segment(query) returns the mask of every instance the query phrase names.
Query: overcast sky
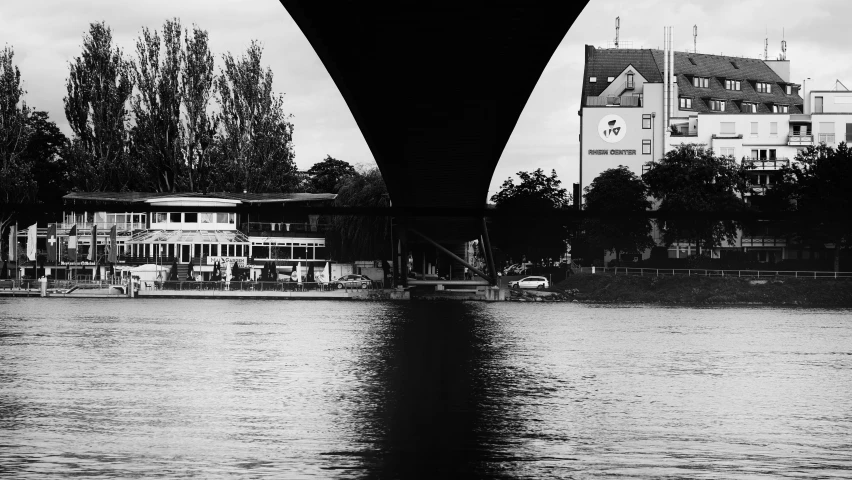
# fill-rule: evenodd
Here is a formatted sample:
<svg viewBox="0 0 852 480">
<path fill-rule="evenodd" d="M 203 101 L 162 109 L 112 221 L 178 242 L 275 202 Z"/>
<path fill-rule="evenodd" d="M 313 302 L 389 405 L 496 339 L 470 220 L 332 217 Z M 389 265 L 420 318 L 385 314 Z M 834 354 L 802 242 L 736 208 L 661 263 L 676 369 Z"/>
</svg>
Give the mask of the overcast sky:
<svg viewBox="0 0 852 480">
<path fill-rule="evenodd" d="M 491 194 L 509 176 L 520 170 L 555 169 L 567 188 L 577 180 L 580 94 L 585 43 L 604 47 L 615 38 L 615 16 L 621 17 L 621 40 L 639 48 L 659 48 L 662 42 L 662 26 L 672 26 L 675 50 L 693 49 L 692 26 L 698 25 L 698 52 L 762 58 L 764 40 L 768 30 L 770 59 L 778 56 L 783 28 L 794 82 L 811 76 L 807 89 L 831 89 L 838 78 L 852 89 L 852 67 L 847 19 L 852 10 L 849 0 L 791 1 L 707 0 L 632 0 L 628 2 L 592 0 L 557 49 L 527 104 L 492 179 Z M 179 17 L 185 27 L 195 24 L 209 32 L 211 48 L 217 59 L 217 72 L 223 52 L 242 53 L 253 38 L 265 45 L 263 62 L 274 70 L 274 91 L 285 93 L 285 109 L 294 115 L 296 162 L 302 170 L 328 155 L 356 164 L 374 164 L 373 157 L 338 90 L 302 33 L 278 0 L 1 0 L 0 5 L 0 43 L 13 45 L 22 75 L 29 105 L 47 111 L 65 133 L 70 135 L 62 106 L 69 61 L 81 53 L 82 37 L 90 22 L 103 20 L 112 28 L 114 40 L 128 55 L 134 54 L 134 45 L 143 25 L 159 31 L 165 18 Z"/>
</svg>

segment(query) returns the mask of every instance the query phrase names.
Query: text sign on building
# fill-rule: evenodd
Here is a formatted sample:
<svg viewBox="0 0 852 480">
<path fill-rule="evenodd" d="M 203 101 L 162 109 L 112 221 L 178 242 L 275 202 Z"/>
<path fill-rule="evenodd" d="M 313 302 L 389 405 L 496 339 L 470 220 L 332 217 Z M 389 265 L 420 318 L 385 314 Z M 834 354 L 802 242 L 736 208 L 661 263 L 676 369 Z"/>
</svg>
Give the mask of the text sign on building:
<svg viewBox="0 0 852 480">
<path fill-rule="evenodd" d="M 589 149 L 588 152 L 589 155 L 635 155 L 637 154 L 635 149 L 614 149 L 610 150 L 602 149 Z"/>
<path fill-rule="evenodd" d="M 216 261 L 220 263 L 220 265 L 230 264 L 240 266 L 244 266 L 247 262 L 247 257 L 238 257 L 216 256 L 207 256 L 207 265 L 215 265 Z"/>
<path fill-rule="evenodd" d="M 614 114 L 610 114 L 605 116 L 600 120 L 598 128 L 598 133 L 603 140 L 609 143 L 616 143 L 622 140 L 626 134 L 626 122 L 619 116 Z"/>
</svg>

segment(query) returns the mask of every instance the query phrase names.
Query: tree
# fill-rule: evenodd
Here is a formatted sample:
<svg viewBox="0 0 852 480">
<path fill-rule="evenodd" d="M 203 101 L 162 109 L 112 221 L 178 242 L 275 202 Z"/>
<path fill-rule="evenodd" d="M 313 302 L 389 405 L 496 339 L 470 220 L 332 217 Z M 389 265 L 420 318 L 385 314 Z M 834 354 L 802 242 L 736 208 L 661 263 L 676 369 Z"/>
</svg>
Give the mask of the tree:
<svg viewBox="0 0 852 480">
<path fill-rule="evenodd" d="M 235 191 L 244 190 L 252 192 L 289 192 L 296 187 L 297 181 L 292 140 L 293 126 L 290 120 L 293 116 L 283 113 L 283 97 L 272 92 L 273 75 L 269 67 L 265 70 L 261 67 L 262 47 L 253 40 L 245 55 L 235 59 L 231 54 L 223 55 L 225 67 L 216 80 L 216 89 L 221 110 L 221 150 L 217 167 L 222 189 Z"/>
<path fill-rule="evenodd" d="M 182 95 L 180 82 L 181 78 L 181 27 L 178 19 L 164 22 L 162 41 L 157 31 L 152 32 L 147 28 L 143 28 L 142 35 L 136 42 L 137 62 L 132 63 L 133 80 L 138 90 L 131 100 L 132 111 L 135 119 L 135 125 L 131 133 L 136 158 L 150 176 L 153 189 L 160 192 L 174 192 L 178 190 L 178 184 L 184 177 L 184 164 L 181 132 L 181 113 Z"/>
<path fill-rule="evenodd" d="M 182 54 L 183 66 L 181 78 L 181 93 L 185 108 L 185 121 L 182 125 L 184 156 L 187 168 L 188 190 L 193 191 L 204 191 L 210 187 L 209 173 L 218 121 L 218 117 L 207 113 L 213 91 L 215 77 L 213 56 L 209 49 L 207 32 L 193 25 L 192 35 L 186 30 L 185 35 L 185 47 Z"/>
<path fill-rule="evenodd" d="M 64 156 L 68 159 L 69 177 L 74 188 L 85 191 L 120 191 L 135 187 L 143 172 L 130 162 L 126 150 L 126 129 L 127 113 L 126 104 L 132 91 L 131 67 L 118 48 L 113 49 L 111 30 L 103 22 L 90 24 L 89 33 L 84 36 L 82 56 L 70 63 L 70 74 L 66 84 L 67 95 L 64 99 L 65 113 L 74 137 Z"/>
<path fill-rule="evenodd" d="M 849 186 L 852 181 L 852 151 L 844 141 L 835 148 L 823 144 L 809 147 L 798 155 L 792 165 L 781 167 L 777 183 L 766 193 L 766 210 L 793 214 L 790 219 L 780 224 L 791 241 L 821 247 L 827 244 L 834 244 L 834 271 L 839 271 L 840 249 L 852 247 L 852 223 L 849 213 L 852 208 L 852 190 Z"/>
<path fill-rule="evenodd" d="M 1 252 L 6 227 L 12 222 L 16 213 L 14 206 L 35 201 L 38 187 L 32 172 L 32 165 L 28 158 L 22 155 L 30 139 L 29 117 L 30 111 L 22 100 L 25 93 L 20 84 L 21 76 L 19 69 L 13 62 L 14 50 L 7 45 L 0 52 L 0 250 Z"/>
<path fill-rule="evenodd" d="M 338 261 L 350 261 L 366 259 L 390 258 L 390 248 L 391 222 L 389 217 L 381 216 L 351 215 L 335 215 L 330 218 L 328 235 L 330 255 Z M 335 200 L 334 206 L 351 207 L 372 207 L 385 208 L 390 206 L 390 201 L 386 186 L 378 168 L 371 168 L 348 178 L 341 187 Z"/>
<path fill-rule="evenodd" d="M 516 186 L 512 177 L 506 180 L 499 191 L 491 197 L 497 208 L 515 214 L 511 216 L 498 216 L 493 223 L 491 235 L 494 245 L 516 261 L 525 257 L 530 261 L 549 258 L 559 258 L 564 255 L 567 249 L 568 229 L 558 222 L 528 222 L 518 219 L 517 214 L 527 211 L 538 211 L 568 208 L 571 198 L 566 189 L 560 187 L 561 183 L 554 169 L 548 177 L 540 168 L 532 172 L 517 172 L 521 182 Z"/>
<path fill-rule="evenodd" d="M 66 167 L 64 158 L 60 155 L 68 146 L 68 139 L 50 119 L 48 113 L 43 111 L 34 111 L 29 115 L 28 122 L 30 134 L 25 148 L 21 155 L 31 166 L 33 176 L 38 184 L 37 202 L 53 205 L 58 205 L 68 191 L 65 176 Z"/>
<path fill-rule="evenodd" d="M 339 189 L 345 181 L 356 174 L 355 168 L 347 162 L 339 160 L 328 155 L 324 160 L 315 164 L 307 171 L 309 176 L 310 191 L 317 193 L 337 193 Z"/>
<path fill-rule="evenodd" d="M 682 144 L 669 152 L 658 162 L 648 162 L 649 171 L 642 176 L 650 195 L 659 201 L 658 212 L 678 215 L 661 222 L 662 237 L 667 246 L 678 241 L 695 242 L 700 256 L 701 248 L 710 249 L 720 246 L 724 239 L 731 243 L 735 242 L 740 224 L 734 219 L 712 219 L 708 214 L 743 212 L 746 207 L 742 195 L 749 191 L 747 173 L 749 166 L 739 165 L 731 158 L 714 156 L 712 150 L 693 144 Z"/>
<path fill-rule="evenodd" d="M 615 253 L 618 259 L 621 252 L 641 251 L 654 246 L 649 219 L 643 214 L 653 206 L 647 196 L 647 185 L 628 168 L 620 165 L 616 168 L 605 170 L 585 189 L 585 203 L 587 213 L 592 217 L 582 223 L 590 243 L 601 246 L 606 250 Z M 601 216 L 595 218 L 596 213 Z"/>
</svg>

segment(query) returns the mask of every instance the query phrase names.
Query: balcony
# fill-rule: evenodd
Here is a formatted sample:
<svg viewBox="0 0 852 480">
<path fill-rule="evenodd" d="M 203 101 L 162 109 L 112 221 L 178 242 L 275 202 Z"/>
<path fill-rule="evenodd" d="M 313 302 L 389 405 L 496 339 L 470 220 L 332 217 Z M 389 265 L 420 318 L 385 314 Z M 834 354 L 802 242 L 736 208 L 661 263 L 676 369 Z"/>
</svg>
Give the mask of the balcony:
<svg viewBox="0 0 852 480">
<path fill-rule="evenodd" d="M 779 169 L 783 166 L 789 166 L 790 162 L 789 158 L 763 158 L 743 157 L 743 164 L 753 165 L 755 170 L 775 170 Z"/>
<path fill-rule="evenodd" d="M 626 96 L 616 96 L 588 96 L 586 100 L 586 106 L 611 106 L 634 107 L 638 107 L 642 106 L 641 97 L 625 95 Z"/>
<path fill-rule="evenodd" d="M 813 135 L 788 135 L 788 139 L 787 146 L 806 146 L 813 145 Z"/>
<path fill-rule="evenodd" d="M 328 229 L 328 224 L 294 223 L 272 222 L 248 222 L 241 225 L 241 229 L 246 235 L 253 236 L 280 237 L 293 237 L 297 238 L 318 237 L 324 237 L 325 233 Z"/>
<path fill-rule="evenodd" d="M 67 234 L 76 224 L 77 230 L 77 234 L 81 235 L 85 232 L 90 232 L 93 226 L 97 226 L 98 233 L 108 233 L 113 226 L 116 226 L 118 232 L 128 232 L 147 228 L 145 222 L 61 222 L 56 224 L 58 234 Z"/>
<path fill-rule="evenodd" d="M 742 247 L 786 247 L 786 239 L 773 236 L 744 236 L 742 239 Z"/>
<path fill-rule="evenodd" d="M 671 134 L 672 137 L 696 137 L 698 134 L 698 128 L 691 128 L 684 126 L 674 127 Z"/>
</svg>

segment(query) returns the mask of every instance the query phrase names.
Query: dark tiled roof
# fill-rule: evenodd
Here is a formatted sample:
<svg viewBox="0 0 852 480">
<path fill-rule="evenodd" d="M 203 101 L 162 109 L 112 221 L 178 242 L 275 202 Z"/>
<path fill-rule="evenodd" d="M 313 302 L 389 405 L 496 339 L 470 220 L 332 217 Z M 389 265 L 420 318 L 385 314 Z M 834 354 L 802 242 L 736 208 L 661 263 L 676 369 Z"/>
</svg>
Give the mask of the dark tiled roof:
<svg viewBox="0 0 852 480">
<path fill-rule="evenodd" d="M 622 73 L 627 66 L 631 65 L 649 82 L 662 82 L 662 73 L 649 49 L 596 49 L 592 46 L 586 45 L 586 70 L 584 81 L 583 96 L 596 96 L 603 92 L 610 84 L 606 81 L 609 76 L 615 77 Z M 597 83 L 589 83 L 589 77 L 597 77 Z"/>
<path fill-rule="evenodd" d="M 785 81 L 763 61 L 758 59 L 680 52 L 674 53 L 674 70 L 677 77 L 679 95 L 694 97 L 692 110 L 703 113 L 711 112 L 708 103 L 710 99 L 726 100 L 726 113 L 741 113 L 741 102 L 758 103 L 758 113 L 771 113 L 771 104 L 790 105 L 789 114 L 802 113 L 803 100 L 798 94 L 786 96 Z M 609 84 L 605 81 L 608 76 L 617 76 L 630 64 L 650 82 L 663 82 L 664 51 L 653 49 L 599 49 L 586 45 L 586 68 L 583 81 L 583 96 L 596 96 L 603 92 Z M 709 77 L 709 88 L 697 88 L 692 85 L 692 76 Z M 741 91 L 725 90 L 724 79 L 741 80 Z M 771 83 L 771 93 L 759 93 L 755 90 L 757 81 Z M 593 75 L 599 79 L 595 84 L 588 81 Z"/>
<path fill-rule="evenodd" d="M 192 192 L 180 193 L 148 192 L 72 192 L 65 196 L 65 200 L 83 200 L 101 202 L 141 203 L 151 199 L 159 198 L 178 197 L 225 199 L 238 200 L 249 203 L 297 202 L 320 201 L 334 200 L 337 195 L 330 193 L 242 193 L 216 192 L 204 194 Z"/>
</svg>

